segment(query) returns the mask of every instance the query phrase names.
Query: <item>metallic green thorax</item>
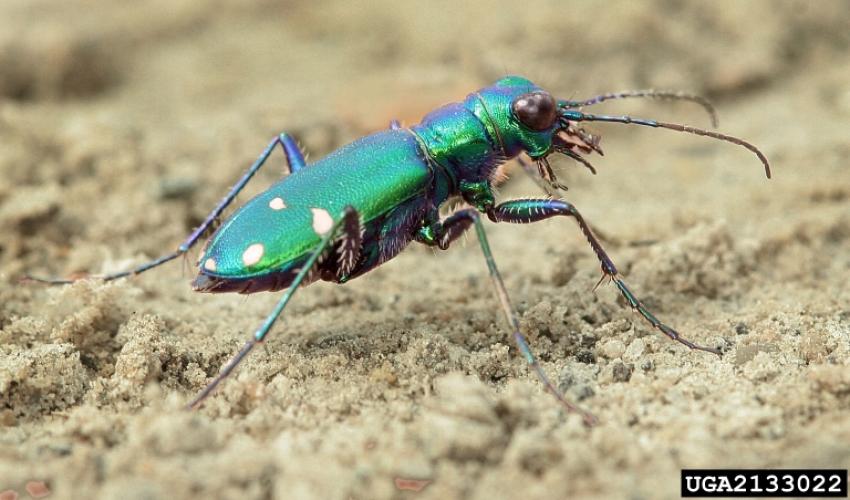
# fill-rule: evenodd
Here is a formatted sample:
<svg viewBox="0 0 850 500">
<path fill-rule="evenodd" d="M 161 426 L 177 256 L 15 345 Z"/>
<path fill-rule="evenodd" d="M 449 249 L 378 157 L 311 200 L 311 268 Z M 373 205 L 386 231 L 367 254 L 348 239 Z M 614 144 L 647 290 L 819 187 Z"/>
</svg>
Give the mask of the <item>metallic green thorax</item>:
<svg viewBox="0 0 850 500">
<path fill-rule="evenodd" d="M 511 109 L 514 99 L 523 94 L 542 90 L 526 78 L 511 76 L 502 79 L 490 86 L 470 95 L 461 103 L 449 104 L 427 115 L 419 125 L 411 128 L 418 135 L 434 160 L 461 179 L 470 182 L 489 181 L 495 168 L 500 164 L 524 151 L 533 157 L 544 156 L 552 147 L 552 137 L 557 125 L 545 131 L 532 131 L 518 121 Z"/>
</svg>

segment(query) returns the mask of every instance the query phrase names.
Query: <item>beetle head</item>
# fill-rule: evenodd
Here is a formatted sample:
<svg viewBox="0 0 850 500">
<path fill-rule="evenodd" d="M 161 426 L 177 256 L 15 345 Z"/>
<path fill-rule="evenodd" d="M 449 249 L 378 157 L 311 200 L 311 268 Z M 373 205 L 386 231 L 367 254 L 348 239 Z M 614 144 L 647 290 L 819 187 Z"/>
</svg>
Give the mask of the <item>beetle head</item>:
<svg viewBox="0 0 850 500">
<path fill-rule="evenodd" d="M 524 152 L 534 159 L 542 159 L 552 152 L 562 152 L 575 158 L 579 152 L 599 151 L 598 146 L 599 138 L 575 127 L 563 117 L 559 102 L 551 94 L 525 78 L 517 76 L 508 76 L 474 94 L 473 109 L 491 128 L 491 133 L 500 141 L 506 156 L 510 158 Z"/>
</svg>

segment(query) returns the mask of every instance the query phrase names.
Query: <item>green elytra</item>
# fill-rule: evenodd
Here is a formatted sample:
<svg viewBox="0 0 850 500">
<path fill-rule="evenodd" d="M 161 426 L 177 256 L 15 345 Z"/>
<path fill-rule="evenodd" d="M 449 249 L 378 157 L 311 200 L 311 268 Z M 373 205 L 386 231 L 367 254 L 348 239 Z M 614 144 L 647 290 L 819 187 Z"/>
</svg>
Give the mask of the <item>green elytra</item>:
<svg viewBox="0 0 850 500">
<path fill-rule="evenodd" d="M 231 216 L 213 236 L 200 262 L 214 262 L 215 272 L 202 268 L 206 274 L 217 278 L 248 279 L 288 270 L 308 256 L 319 243 L 325 231 L 317 232 L 316 227 L 332 214 L 336 219 L 348 205 L 357 208 L 362 223 L 369 224 L 405 201 L 424 192 L 429 180 L 429 172 L 418 144 L 409 131 L 393 130 L 366 137 L 344 147 L 312 165 L 294 172 L 248 202 Z M 246 265 L 242 255 L 250 246 L 260 244 L 264 250 L 261 258 L 251 265 Z"/>
<path fill-rule="evenodd" d="M 558 216 L 573 217 L 599 259 L 604 278 L 610 278 L 630 306 L 659 331 L 690 348 L 720 354 L 718 349 L 694 344 L 656 318 L 625 284 L 613 263 L 575 206 L 558 198 L 529 198 L 496 203 L 493 191 L 499 166 L 514 157 L 547 191 L 560 187 L 546 158 L 555 152 L 577 160 L 595 172 L 583 155 L 599 151 L 598 138 L 578 126 L 582 121 L 602 121 L 662 128 L 711 137 L 742 146 L 757 154 L 770 178 L 769 162 L 754 145 L 737 138 L 688 126 L 623 116 L 591 115 L 579 109 L 613 99 L 640 97 L 688 100 L 703 105 L 715 121 L 714 109 L 701 97 L 679 92 L 657 91 L 630 91 L 600 95 L 583 101 L 558 100 L 527 79 L 511 75 L 466 97 L 465 101 L 448 104 L 425 116 L 420 124 L 404 129 L 395 121 L 389 129 L 366 136 L 308 166 L 292 137 L 284 133 L 276 137 L 224 198 L 176 250 L 125 272 L 99 277 L 105 281 L 141 273 L 185 254 L 208 230 L 263 165 L 278 144 L 286 154 L 289 174 L 240 208 L 221 225 L 206 245 L 193 286 L 196 291 L 250 293 L 288 288 L 266 321 L 188 406 L 196 408 L 270 331 L 299 286 L 318 279 L 343 283 L 384 263 L 413 241 L 443 249 L 474 225 L 502 311 L 518 348 L 543 385 L 569 411 L 579 412 L 589 425 L 596 418 L 565 399 L 548 378 L 527 345 L 489 246 L 480 213 L 494 222 L 530 223 Z M 460 198 L 469 206 L 441 219 L 439 208 L 450 198 Z M 30 278 L 51 283 L 67 283 L 73 280 Z M 532 159 L 538 167 L 522 158 L 523 153 Z"/>
</svg>

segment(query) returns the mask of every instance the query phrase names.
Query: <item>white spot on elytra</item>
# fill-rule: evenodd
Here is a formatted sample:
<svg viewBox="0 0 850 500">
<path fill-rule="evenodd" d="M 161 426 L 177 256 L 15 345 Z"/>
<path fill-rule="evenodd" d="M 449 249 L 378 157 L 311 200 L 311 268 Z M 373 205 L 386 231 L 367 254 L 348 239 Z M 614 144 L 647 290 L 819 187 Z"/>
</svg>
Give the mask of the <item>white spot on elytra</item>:
<svg viewBox="0 0 850 500">
<path fill-rule="evenodd" d="M 261 259 L 263 255 L 265 250 L 263 244 L 259 243 L 255 243 L 247 247 L 242 256 L 242 261 L 245 266 L 251 266 L 257 264 Z"/>
<path fill-rule="evenodd" d="M 313 216 L 312 223 L 313 230 L 319 235 L 323 235 L 329 231 L 330 231 L 333 226 L 333 220 L 328 211 L 320 208 L 311 208 Z"/>
<path fill-rule="evenodd" d="M 269 207 L 274 210 L 281 210 L 285 208 L 286 208 L 286 206 L 284 200 L 280 197 L 274 197 L 269 203 Z"/>
<path fill-rule="evenodd" d="M 207 270 L 213 272 L 215 272 L 217 268 L 216 265 L 216 261 L 212 258 L 208 258 L 204 263 L 203 267 Z"/>
</svg>

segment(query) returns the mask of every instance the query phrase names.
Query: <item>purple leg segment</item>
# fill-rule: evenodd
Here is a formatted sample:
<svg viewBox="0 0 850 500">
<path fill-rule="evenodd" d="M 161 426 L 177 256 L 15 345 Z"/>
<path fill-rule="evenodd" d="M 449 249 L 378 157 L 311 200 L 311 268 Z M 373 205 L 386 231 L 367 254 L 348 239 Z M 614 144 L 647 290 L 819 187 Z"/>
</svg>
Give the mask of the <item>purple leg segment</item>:
<svg viewBox="0 0 850 500">
<path fill-rule="evenodd" d="M 288 171 L 284 173 L 288 175 L 298 171 L 306 166 L 306 162 L 303 154 L 294 138 L 285 132 L 278 135 L 278 140 L 282 147 L 287 160 Z"/>
</svg>

